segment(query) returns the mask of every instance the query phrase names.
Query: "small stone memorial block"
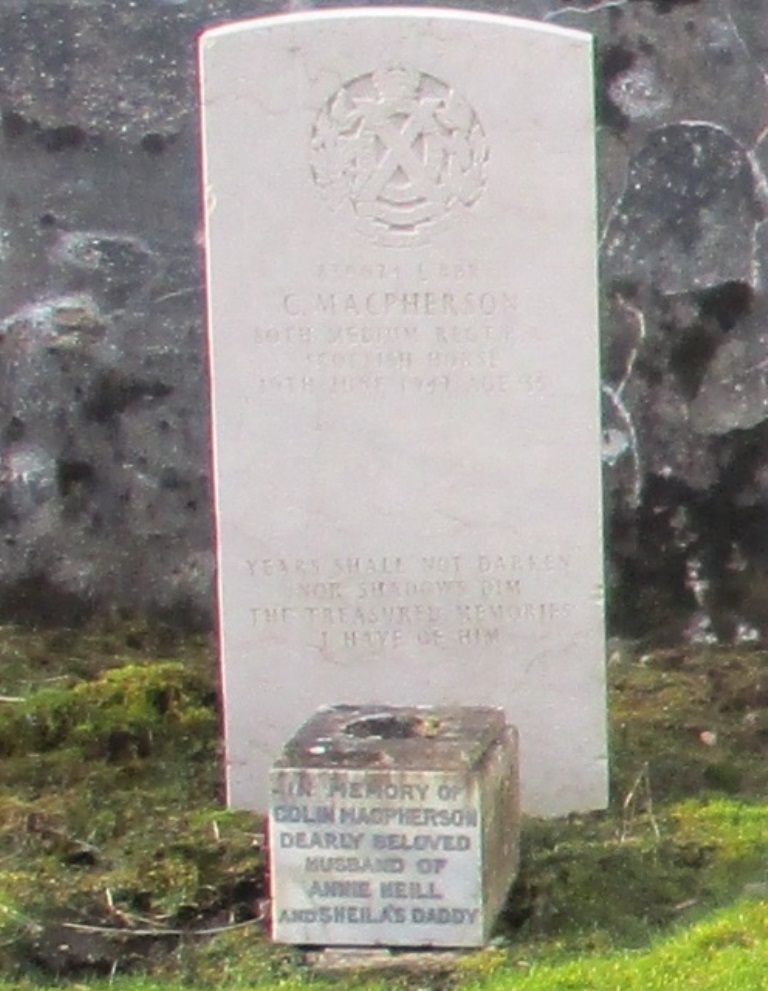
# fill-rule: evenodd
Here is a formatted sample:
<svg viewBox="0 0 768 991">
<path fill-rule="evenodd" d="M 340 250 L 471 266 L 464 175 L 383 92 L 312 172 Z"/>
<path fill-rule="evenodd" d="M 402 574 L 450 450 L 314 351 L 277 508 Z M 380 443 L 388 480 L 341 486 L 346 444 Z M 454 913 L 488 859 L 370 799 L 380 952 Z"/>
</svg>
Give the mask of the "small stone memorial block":
<svg viewBox="0 0 768 991">
<path fill-rule="evenodd" d="M 350 705 L 322 708 L 290 741 L 271 772 L 270 840 L 274 938 L 282 942 L 319 945 L 476 946 L 484 944 L 515 876 L 518 864 L 519 811 L 516 731 L 506 725 L 502 711 L 489 708 L 400 708 Z"/>
<path fill-rule="evenodd" d="M 236 806 L 266 809 L 268 771 L 288 736 L 321 705 L 339 697 L 354 703 L 501 706 L 522 735 L 522 806 L 530 813 L 557 814 L 605 805 L 606 761 L 592 49 L 588 34 L 484 13 L 390 7 L 303 13 L 230 24 L 205 33 L 201 42 L 205 200 L 220 621 L 229 799 Z"/>
</svg>

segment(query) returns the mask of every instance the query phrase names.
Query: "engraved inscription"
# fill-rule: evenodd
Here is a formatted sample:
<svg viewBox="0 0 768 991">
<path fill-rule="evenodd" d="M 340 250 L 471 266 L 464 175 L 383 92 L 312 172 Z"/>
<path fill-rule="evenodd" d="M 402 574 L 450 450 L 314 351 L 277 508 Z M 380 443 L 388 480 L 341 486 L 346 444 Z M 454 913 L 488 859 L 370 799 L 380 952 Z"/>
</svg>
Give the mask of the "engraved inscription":
<svg viewBox="0 0 768 991">
<path fill-rule="evenodd" d="M 473 205 L 483 192 L 488 151 L 485 135 L 477 114 L 463 97 L 445 83 L 428 74 L 403 65 L 392 65 L 349 81 L 332 95 L 320 112 L 315 123 L 310 146 L 311 175 L 333 209 L 350 212 L 358 228 L 379 244 L 406 245 L 426 242 L 454 212 Z"/>
<path fill-rule="evenodd" d="M 277 925 L 370 926 L 403 925 L 457 927 L 476 925 L 480 916 L 474 879 L 481 866 L 481 824 L 476 787 L 466 779 L 432 774 L 385 778 L 350 772 L 325 772 L 297 777 L 292 773 L 282 773 L 273 778 L 272 833 L 277 864 L 291 882 L 280 884 L 276 907 Z M 311 801 L 296 802 L 298 792 Z"/>
<path fill-rule="evenodd" d="M 435 284 L 420 284 L 426 266 L 409 266 L 404 263 L 370 277 L 386 280 L 394 273 L 408 282 L 402 287 L 357 289 L 343 283 L 344 273 L 355 268 L 350 264 L 320 265 L 317 276 L 327 284 L 316 290 L 284 290 L 277 306 L 284 320 L 254 326 L 252 341 L 266 353 L 275 374 L 255 376 L 253 387 L 263 395 L 351 396 L 374 394 L 392 399 L 418 397 L 437 403 L 450 401 L 454 396 L 478 399 L 495 395 L 541 400 L 550 387 L 544 372 L 523 362 L 521 348 L 538 337 L 538 328 L 530 328 L 523 343 L 517 328 L 517 299 L 505 289 L 492 288 L 475 263 L 461 263 L 456 266 L 465 287 L 446 289 L 439 284 L 445 274 L 435 269 Z"/>
<path fill-rule="evenodd" d="M 456 646 L 493 649 L 514 643 L 522 628 L 545 635 L 546 631 L 571 619 L 575 604 L 551 594 L 550 581 L 571 572 L 570 558 L 557 552 L 524 553 L 500 553 L 362 556 L 348 555 L 324 559 L 268 557 L 246 559 L 245 568 L 252 585 L 251 623 L 256 630 L 302 629 L 308 644 L 344 655 L 429 647 L 449 651 Z"/>
</svg>

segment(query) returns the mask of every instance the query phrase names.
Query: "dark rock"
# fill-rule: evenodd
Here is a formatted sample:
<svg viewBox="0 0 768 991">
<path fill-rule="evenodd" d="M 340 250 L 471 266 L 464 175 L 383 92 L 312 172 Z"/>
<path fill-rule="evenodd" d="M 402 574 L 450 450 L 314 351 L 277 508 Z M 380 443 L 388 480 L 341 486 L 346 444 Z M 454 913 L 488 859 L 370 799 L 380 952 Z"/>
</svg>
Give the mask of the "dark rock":
<svg viewBox="0 0 768 991">
<path fill-rule="evenodd" d="M 748 430 L 768 420 L 768 303 L 761 298 L 753 313 L 739 324 L 715 350 L 703 373 L 700 384 L 690 408 L 691 421 L 695 430 L 704 435 L 724 435 L 735 430 Z"/>
<path fill-rule="evenodd" d="M 136 611 L 198 628 L 210 624 L 213 568 L 202 280 L 195 40 L 203 27 L 225 20 L 313 6 L 260 0 L 138 0 L 130 5 L 112 0 L 8 0 L 0 12 L 0 142 L 5 170 L 0 222 L 0 507 L 5 552 L 0 558 L 0 618 L 73 622 L 97 611 Z M 504 12 L 593 31 L 597 39 L 604 346 L 604 440 L 611 616 L 618 629 L 656 637 L 707 636 L 747 640 L 768 630 L 768 375 L 764 366 L 768 339 L 768 138 L 768 27 L 763 0 L 633 0 L 626 2 L 511 0 Z"/>
<path fill-rule="evenodd" d="M 607 279 L 631 279 L 654 287 L 660 293 L 678 293 L 730 282 L 749 282 L 752 276 L 753 234 L 756 224 L 764 218 L 753 171 L 746 150 L 726 131 L 710 124 L 679 123 L 654 131 L 629 167 L 626 190 L 609 225 L 604 245 L 604 268 Z"/>
</svg>

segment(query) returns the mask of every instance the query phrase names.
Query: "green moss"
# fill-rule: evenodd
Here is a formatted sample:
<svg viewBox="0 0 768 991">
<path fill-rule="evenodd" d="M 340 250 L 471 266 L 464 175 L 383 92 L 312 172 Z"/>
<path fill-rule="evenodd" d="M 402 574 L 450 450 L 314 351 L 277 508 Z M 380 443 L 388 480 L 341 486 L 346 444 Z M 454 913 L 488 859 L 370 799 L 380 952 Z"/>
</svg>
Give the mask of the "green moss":
<svg viewBox="0 0 768 991">
<path fill-rule="evenodd" d="M 210 667 L 212 645 L 209 636 L 182 637 L 176 631 L 159 626 L 114 619 L 102 621 L 84 629 L 31 630 L 0 625 L 0 695 L 8 696 L 23 695 L 40 688 L 70 685 L 78 681 L 96 678 L 109 669 L 156 658 L 183 660 L 186 667 L 206 672 Z"/>
<path fill-rule="evenodd" d="M 507 967 L 489 979 L 472 985 L 473 991 L 608 991 L 670 991 L 756 991 L 764 985 L 768 964 L 768 906 L 739 903 L 707 920 L 656 943 L 643 953 L 610 952 L 602 956 L 585 956 L 575 960 L 547 963 L 532 961 L 511 954 Z"/>
<path fill-rule="evenodd" d="M 0 655 L 12 660 L 1 692 L 21 699 L 0 704 L 0 858 L 0 974 L 26 976 L 35 969 L 80 980 L 91 971 L 132 970 L 198 986 L 316 986 L 296 951 L 271 945 L 261 921 L 266 893 L 262 819 L 256 814 L 223 810 L 215 670 L 202 641 L 188 647 L 167 643 L 165 659 L 157 660 L 158 640 L 114 630 L 76 638 L 63 634 L 32 635 L 23 667 L 24 637 L 15 631 L 0 636 Z M 700 919 L 739 895 L 747 882 L 764 879 L 768 847 L 768 814 L 759 803 L 768 786 L 764 754 L 768 725 L 761 693 L 768 656 L 759 652 L 667 651 L 611 663 L 613 804 L 606 813 L 524 823 L 522 871 L 498 931 L 503 945 L 464 957 L 452 975 L 425 979 L 430 987 L 524 981 L 529 970 L 565 962 L 552 980 L 567 981 L 574 955 L 597 960 L 608 955 L 621 970 L 623 950 L 646 948 L 665 932 Z M 96 926 L 91 962 L 58 951 L 71 924 Z M 711 953 L 739 951 L 737 930 L 726 927 L 723 947 L 712 937 Z M 138 930 L 157 932 L 138 948 L 122 939 Z M 184 935 L 160 936 L 169 929 Z"/>
<path fill-rule="evenodd" d="M 768 653 L 746 649 L 742 652 L 679 649 L 657 652 L 639 660 L 623 660 L 608 667 L 611 686 L 612 768 L 614 803 L 623 802 L 640 770 L 647 765 L 651 793 L 656 802 L 709 792 L 760 795 L 768 792 L 768 761 L 758 759 L 768 740 L 768 689 Z"/>
<path fill-rule="evenodd" d="M 308 976 L 300 952 L 296 949 L 271 943 L 264 935 L 255 934 L 251 926 L 222 933 L 210 941 L 186 943 L 178 950 L 168 970 L 171 977 L 179 975 L 188 983 L 198 987 L 250 987 L 261 984 L 279 984 Z"/>
<path fill-rule="evenodd" d="M 514 949 L 481 951 L 457 966 L 457 979 L 464 991 L 618 991 L 745 991 L 756 991 L 764 986 L 768 965 L 768 905 L 738 903 L 694 925 L 658 940 L 642 952 L 609 950 L 599 955 L 583 955 L 576 959 L 534 960 Z M 365 982 L 358 979 L 316 980 L 303 968 L 295 954 L 262 946 L 255 952 L 252 944 L 242 945 L 228 935 L 221 948 L 221 956 L 210 956 L 211 972 L 196 968 L 181 976 L 164 974 L 128 977 L 118 973 L 107 981 L 78 982 L 77 988 L 110 991 L 180 991 L 194 987 L 247 987 L 252 991 L 307 989 L 323 991 L 341 987 L 370 991 L 389 991 L 403 982 Z M 51 984 L 23 979 L 0 983 L 0 991 L 42 991 Z M 247 956 L 251 977 L 247 981 L 233 969 L 232 961 Z"/>
<path fill-rule="evenodd" d="M 52 949 L 40 946 L 40 933 L 52 926 L 87 923 L 106 928 L 198 926 L 249 913 L 264 891 L 260 817 L 220 809 L 220 764 L 214 676 L 195 662 L 131 660 L 84 681 L 61 676 L 52 687 L 45 672 L 20 701 L 2 704 L 0 718 L 0 857 L 7 868 L 4 877 L 7 904 L 22 908 L 0 914 L 0 964 L 11 968 L 33 960 L 55 970 L 59 965 Z"/>
<path fill-rule="evenodd" d="M 0 755 L 8 757 L 63 751 L 70 762 L 78 759 L 102 759 L 117 762 L 161 754 L 168 746 L 185 748 L 185 756 L 194 759 L 207 751 L 210 757 L 217 726 L 211 683 L 178 662 L 129 664 L 105 673 L 96 679 L 64 687 L 43 688 L 16 703 L 6 704 L 0 711 Z"/>
</svg>

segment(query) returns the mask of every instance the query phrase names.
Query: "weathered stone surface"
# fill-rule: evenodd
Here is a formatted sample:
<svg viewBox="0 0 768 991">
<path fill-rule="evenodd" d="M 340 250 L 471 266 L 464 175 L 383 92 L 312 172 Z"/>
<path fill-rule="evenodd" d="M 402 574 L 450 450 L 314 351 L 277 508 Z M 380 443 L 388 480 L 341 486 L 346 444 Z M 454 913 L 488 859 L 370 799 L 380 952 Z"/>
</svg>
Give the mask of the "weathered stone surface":
<svg viewBox="0 0 768 991">
<path fill-rule="evenodd" d="M 68 622 L 98 611 L 139 611 L 197 627 L 210 624 L 212 563 L 208 475 L 208 435 L 200 255 L 197 234 L 200 214 L 196 117 L 194 41 L 200 26 L 228 15 L 232 5 L 195 2 L 179 4 L 148 0 L 129 5 L 105 2 L 42 3 L 6 3 L 0 15 L 0 102 L 4 169 L 0 247 L 0 335 L 2 350 L 0 409 L 1 506 L 5 543 L 0 563 L 0 613 L 5 617 Z"/>
<path fill-rule="evenodd" d="M 313 972 L 325 978 L 349 977 L 353 975 L 367 979 L 402 980 L 425 982 L 444 982 L 451 978 L 463 959 L 466 951 L 441 949 L 435 950 L 403 950 L 397 949 L 348 947 L 344 948 L 331 948 L 308 952 L 305 956 L 306 962 Z"/>
<path fill-rule="evenodd" d="M 768 420 L 768 306 L 761 300 L 718 347 L 707 365 L 695 396 L 690 405 L 691 422 L 694 430 L 703 435 L 725 436 L 734 431 L 749 431 Z"/>
<path fill-rule="evenodd" d="M 585 33 L 488 16 L 387 10 L 252 21 L 207 33 L 202 37 L 205 173 L 223 679 L 230 801 L 241 807 L 263 806 L 269 760 L 299 720 L 328 701 L 501 705 L 524 738 L 523 798 L 526 811 L 553 815 L 606 803 L 603 579 L 591 40 Z M 567 85 L 556 95 L 543 85 L 556 68 Z M 557 280 L 559 293 L 546 292 L 541 278 Z M 503 80 L 509 62 L 521 75 Z"/>
<path fill-rule="evenodd" d="M 229 19 L 314 5 L 224 0 L 69 0 L 7 0 L 0 12 L 0 94 L 3 194 L 0 204 L 0 319 L 3 323 L 4 386 L 1 398 L 3 556 L 0 560 L 0 607 L 4 616 L 75 618 L 98 608 L 156 610 L 183 622 L 210 623 L 211 532 L 200 258 L 194 38 L 203 27 Z M 768 27 L 763 0 L 512 0 L 504 12 L 595 32 L 599 50 L 600 196 L 605 237 L 606 463 L 613 579 L 613 623 L 628 631 L 679 636 L 698 606 L 686 580 L 686 559 L 701 558 L 710 586 L 726 594 L 736 574 L 745 579 L 727 608 L 766 636 L 768 605 L 755 591 L 765 578 L 766 558 L 759 535 L 768 529 L 768 507 L 759 465 L 766 451 L 759 374 L 744 375 L 731 334 L 753 358 L 767 286 L 768 229 L 760 211 L 765 197 Z M 73 297 L 84 298 L 100 329 L 62 331 L 33 311 Z M 20 356 L 18 316 L 39 326 L 40 362 Z M 745 570 L 726 567 L 734 543 Z M 744 385 L 732 410 L 728 383 Z M 41 341 L 60 337 L 58 349 L 46 350 Z M 676 525 L 686 517 L 684 548 Z"/>
<path fill-rule="evenodd" d="M 188 57 L 200 24 L 250 11 L 267 13 L 275 9 L 274 3 L 237 5 L 236 13 L 231 3 L 175 0 L 142 0 L 129 4 L 90 0 L 64 4 L 53 2 L 30 3 L 17 1 L 5 4 L 0 18 L 4 55 L 0 72 L 0 81 L 11 112 L 32 125 L 37 137 L 51 150 L 80 144 L 90 136 L 112 136 L 141 146 L 151 154 L 161 150 L 163 142 L 189 124 L 196 108 L 191 98 L 195 85 L 194 61 Z"/>
<path fill-rule="evenodd" d="M 608 281 L 628 281 L 649 285 L 664 296 L 725 283 L 750 280 L 754 247 L 753 234 L 756 223 L 764 218 L 757 191 L 755 177 L 745 149 L 727 132 L 708 124 L 671 124 L 651 133 L 635 158 L 630 162 L 625 191 L 609 223 L 604 242 L 604 274 Z"/>
<path fill-rule="evenodd" d="M 516 731 L 506 726 L 502 710 L 476 707 L 403 707 L 342 705 L 320 709 L 288 742 L 270 774 L 270 859 L 273 935 L 279 941 L 308 945 L 481 946 L 487 939 L 516 874 L 519 855 L 519 796 Z"/>
</svg>

